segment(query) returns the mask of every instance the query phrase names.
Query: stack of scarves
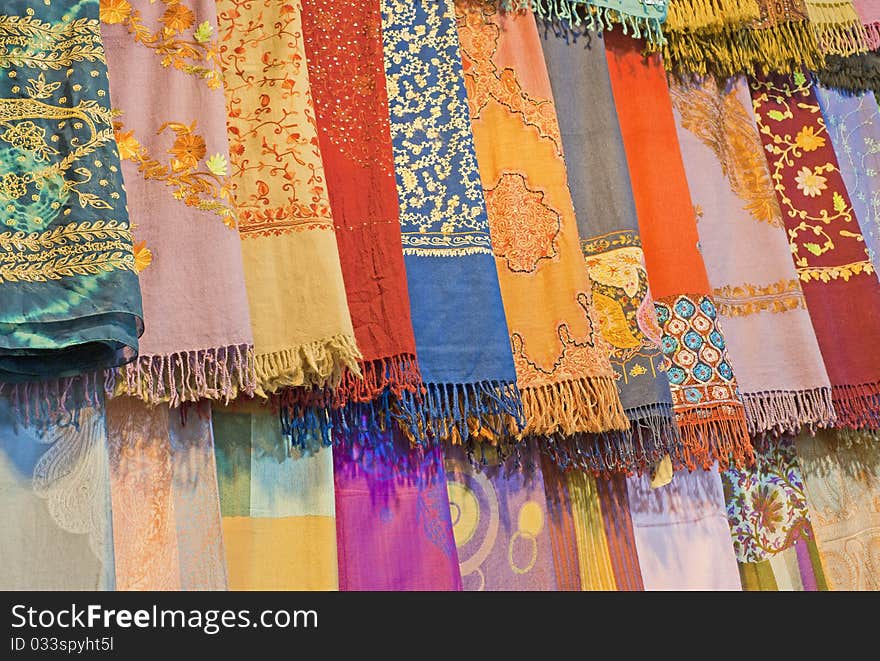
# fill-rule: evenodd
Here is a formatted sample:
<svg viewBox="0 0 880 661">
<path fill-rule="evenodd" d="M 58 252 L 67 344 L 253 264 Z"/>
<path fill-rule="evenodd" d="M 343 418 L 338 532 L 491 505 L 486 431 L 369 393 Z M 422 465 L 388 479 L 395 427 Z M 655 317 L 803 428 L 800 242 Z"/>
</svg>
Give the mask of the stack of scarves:
<svg viewBox="0 0 880 661">
<path fill-rule="evenodd" d="M 526 422 L 523 436 L 552 437 L 563 466 L 582 458 L 575 445 L 583 435 L 630 428 L 620 403 L 605 343 L 595 335 L 589 276 L 580 252 L 577 228 L 563 155 L 563 146 L 534 18 L 530 13 L 499 14 L 491 3 L 471 6 L 461 2 L 457 9 L 458 30 L 479 172 L 485 196 L 492 244 Z M 592 467 L 601 468 L 619 463 L 622 452 L 618 444 L 612 458 L 596 457 Z"/>
<path fill-rule="evenodd" d="M 727 355 L 726 345 L 699 246 L 696 218 L 679 149 L 670 97 L 664 72 L 657 55 L 642 59 L 639 43 L 614 32 L 605 35 L 609 71 L 635 198 L 635 203 L 646 262 L 662 336 L 661 345 L 672 365 L 666 372 L 670 382 L 676 420 L 682 435 L 682 462 L 689 467 L 711 466 L 713 462 L 741 464 L 751 459 L 751 447 L 743 404 L 738 394 L 736 378 Z"/>
<path fill-rule="evenodd" d="M 640 470 L 658 461 L 666 454 L 677 455 L 679 439 L 673 413 L 669 382 L 665 374 L 666 362 L 660 348 L 660 334 L 646 270 L 626 158 L 609 78 L 603 41 L 593 36 L 578 37 L 562 26 L 545 25 L 542 45 L 557 108 L 561 135 L 583 254 L 587 264 L 592 285 L 592 295 L 602 336 L 609 346 L 621 401 L 632 428 L 632 450 L 610 463 L 625 470 Z"/>
<path fill-rule="evenodd" d="M 139 335 L 143 333 L 141 296 L 135 271 L 135 259 L 119 156 L 114 139 L 104 48 L 101 41 L 98 0 L 49 4 L 36 0 L 10 0 L 0 10 L 0 218 L 0 391 L 12 397 L 14 407 L 26 418 L 55 419 L 61 410 L 71 411 L 85 404 L 98 405 L 102 385 L 95 372 L 127 363 L 137 355 Z"/>
<path fill-rule="evenodd" d="M 348 309 L 309 83 L 299 4 L 283 4 L 270 0 L 241 3 L 234 0 L 217 0 L 217 12 L 221 40 L 219 56 L 224 78 L 234 203 L 238 213 L 244 271 L 254 339 L 257 392 L 264 396 L 288 387 L 337 387 L 346 369 L 360 377 L 360 359 Z"/>
<path fill-rule="evenodd" d="M 385 69 L 404 258 L 419 365 L 424 382 L 423 394 L 402 393 L 401 406 L 409 437 L 467 442 L 472 433 L 489 435 L 497 439 L 518 435 L 523 424 L 522 407 L 492 250 L 485 200 L 474 150 L 452 0 L 381 1 Z"/>
<path fill-rule="evenodd" d="M 700 245 L 745 407 L 750 434 L 780 433 L 795 434 L 803 427 L 830 426 L 835 418 L 831 398 L 831 386 L 810 320 L 804 295 L 792 261 L 782 218 L 751 107 L 747 83 L 739 76 L 720 88 L 711 77 L 700 83 L 670 83 L 680 147 L 693 201 L 698 210 Z"/>
<path fill-rule="evenodd" d="M 873 350 L 880 340 L 880 286 L 841 175 L 832 145 L 828 139 L 812 79 L 798 73 L 791 76 L 775 76 L 750 80 L 750 85 L 756 119 L 788 236 L 792 255 L 832 389 L 832 396 L 838 427 L 880 429 L 880 354 Z"/>
<path fill-rule="evenodd" d="M 253 343 L 235 212 L 231 203 L 225 104 L 217 52 L 216 17 L 214 3 L 182 3 L 176 6 L 180 20 L 169 22 L 165 6 L 142 0 L 122 5 L 102 5 L 102 31 L 108 56 L 111 100 L 119 113 L 114 119 L 115 136 L 122 161 L 135 244 L 135 266 L 141 282 L 146 329 L 137 359 L 119 372 L 114 393 L 134 396 L 154 405 L 165 402 L 173 406 L 202 399 L 231 400 L 241 394 L 252 395 L 255 387 Z M 169 91 L 144 96 L 146 89 Z"/>
</svg>

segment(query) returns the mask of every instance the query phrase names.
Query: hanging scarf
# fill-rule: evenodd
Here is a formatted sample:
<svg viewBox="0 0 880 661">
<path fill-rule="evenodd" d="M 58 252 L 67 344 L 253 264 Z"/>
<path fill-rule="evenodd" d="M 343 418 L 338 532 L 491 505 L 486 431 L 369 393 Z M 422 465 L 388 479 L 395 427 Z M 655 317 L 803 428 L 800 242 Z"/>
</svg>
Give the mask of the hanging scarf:
<svg viewBox="0 0 880 661">
<path fill-rule="evenodd" d="M 628 429 L 603 341 L 594 339 L 590 282 L 579 248 L 577 228 L 562 153 L 562 143 L 534 18 L 528 13 L 498 15 L 491 3 L 475 6 L 458 5 L 457 23 L 478 163 L 485 195 L 493 248 L 526 421 L 523 435 L 559 437 Z M 561 437 L 559 443 L 564 448 L 570 441 Z M 563 448 L 561 461 L 570 463 Z"/>
<path fill-rule="evenodd" d="M 704 0 L 670 0 L 669 15 L 665 31 L 666 41 L 662 49 L 664 66 L 684 79 L 693 74 L 714 74 L 722 79 L 741 72 L 797 70 L 802 66 L 817 68 L 823 66 L 824 58 L 809 22 L 804 0 L 730 0 L 723 2 L 711 2 Z"/>
<path fill-rule="evenodd" d="M 110 456 L 110 482 L 113 512 L 113 532 L 117 590 L 225 590 L 227 586 L 209 403 L 190 408 L 185 425 L 181 413 L 165 404 L 150 408 L 134 398 L 122 397 L 107 402 L 107 439 Z"/>
<path fill-rule="evenodd" d="M 846 56 L 869 50 L 867 33 L 853 5 L 853 0 L 804 0 L 811 29 L 815 36 L 820 50 L 825 53 Z"/>
<path fill-rule="evenodd" d="M 671 102 L 663 70 L 657 55 L 642 60 L 637 42 L 627 41 L 614 32 L 605 36 L 610 77 L 628 162 L 647 267 L 662 335 L 661 346 L 672 364 L 668 371 L 676 417 L 683 439 L 682 461 L 690 467 L 711 465 L 716 459 L 724 466 L 731 460 L 738 465 L 750 458 L 751 451 L 743 406 L 737 394 L 736 380 L 727 357 L 726 346 L 699 248 L 696 219 L 679 150 Z"/>
<path fill-rule="evenodd" d="M 880 574 L 877 569 L 877 551 L 880 546 L 880 450 L 873 436 L 844 440 L 838 431 L 824 431 L 813 437 L 805 435 L 796 438 L 796 448 L 804 479 L 807 503 L 819 553 L 829 588 L 835 591 L 880 590 Z"/>
<path fill-rule="evenodd" d="M 824 68 L 816 71 L 815 74 L 822 86 L 834 88 L 849 94 L 873 91 L 876 95 L 880 90 L 880 52 L 875 50 L 846 57 L 835 55 L 829 55 L 826 59 Z"/>
<path fill-rule="evenodd" d="M 105 59 L 98 18 L 98 0 L 48 4 L 38 0 L 7 0 L 0 11 L 0 174 L 0 392 L 11 391 L 15 409 L 24 409 L 24 418 L 78 407 L 79 403 L 98 406 L 100 385 L 92 372 L 125 364 L 137 355 L 139 335 L 143 332 L 141 302 L 118 152 L 114 141 Z"/>
<path fill-rule="evenodd" d="M 589 37 L 578 39 L 561 25 L 552 30 L 545 26 L 543 49 L 556 102 L 570 186 L 576 213 L 582 251 L 589 269 L 593 300 L 602 336 L 611 349 L 611 360 L 625 413 L 631 422 L 634 454 L 617 459 L 617 465 L 625 470 L 638 470 L 657 462 L 667 453 L 678 456 L 680 442 L 674 420 L 669 383 L 664 373 L 666 362 L 660 349 L 660 334 L 647 277 L 626 158 L 611 89 L 603 42 Z"/>
<path fill-rule="evenodd" d="M 416 356 L 401 243 L 382 49 L 381 20 L 378 1 L 356 4 L 345 2 L 320 3 L 315 0 L 303 1 L 303 35 L 308 58 L 310 86 L 314 97 L 318 132 L 348 302 L 358 346 L 364 356 L 360 366 L 363 379 L 347 370 L 335 392 L 325 394 L 330 408 L 338 411 L 350 403 L 343 425 L 358 423 L 363 414 L 385 426 L 393 403 L 389 397 L 417 391 L 421 381 Z M 300 411 L 284 429 L 295 437 L 308 427 L 309 411 Z M 299 400 L 293 403 L 299 408 L 309 404 L 298 391 Z M 344 101 L 338 98 L 345 89 Z"/>
<path fill-rule="evenodd" d="M 720 89 L 711 77 L 700 83 L 686 84 L 671 82 L 670 90 L 675 112 L 679 141 L 692 199 L 698 209 L 700 245 L 745 407 L 750 435 L 760 435 L 770 431 L 796 434 L 802 426 L 828 426 L 834 422 L 831 388 L 790 252 L 781 215 L 753 117 L 746 81 L 739 76 Z"/>
<path fill-rule="evenodd" d="M 214 409 L 212 418 L 225 558 L 230 590 L 336 590 L 338 585 L 336 551 L 336 526 L 331 448 L 323 448 L 314 453 L 291 452 L 283 440 L 279 418 L 271 412 L 250 402 L 237 402 L 230 406 Z"/>
<path fill-rule="evenodd" d="M 363 440 L 358 448 L 351 442 L 334 449 L 334 483 L 336 502 L 339 590 L 344 591 L 407 591 L 462 590 L 462 580 L 451 519 L 449 497 L 440 446 L 410 448 L 409 443 L 395 428 L 383 440 Z M 370 448 L 382 448 L 380 453 Z"/>
<path fill-rule="evenodd" d="M 880 284 L 866 252 L 862 235 L 841 176 L 833 148 L 829 141 L 811 79 L 799 73 L 791 77 L 776 76 L 750 81 L 756 119 L 787 231 L 792 254 L 832 388 L 832 398 L 839 426 L 854 428 L 880 428 L 880 354 L 872 350 L 880 341 Z"/>
<path fill-rule="evenodd" d="M 543 475 L 553 560 L 556 576 L 557 589 L 561 591 L 578 591 L 582 589 L 580 574 L 580 564 L 577 540 L 577 528 L 564 472 L 548 453 L 540 452 L 541 471 Z"/>
<path fill-rule="evenodd" d="M 499 590 L 556 591 L 561 587 L 557 582 L 552 537 L 554 524 L 550 519 L 544 487 L 544 480 L 536 450 L 531 450 L 525 456 L 523 470 L 510 471 L 497 463 L 477 469 L 471 464 L 462 448 L 449 448 L 445 453 L 445 466 L 450 510 L 455 513 L 453 531 L 457 546 L 463 589 L 468 591 Z"/>
<path fill-rule="evenodd" d="M 844 183 L 862 234 L 869 257 L 875 268 L 880 267 L 880 150 L 880 111 L 872 91 L 850 97 L 833 90 L 817 86 L 814 88 Z"/>
<path fill-rule="evenodd" d="M 651 488 L 648 476 L 628 477 L 627 482 L 636 545 L 645 590 L 742 590 L 738 569 L 730 539 L 730 530 L 727 523 L 722 485 L 718 472 L 713 469 L 708 471 L 676 472 L 671 483 L 659 488 Z"/>
<path fill-rule="evenodd" d="M 216 17 L 214 3 L 162 5 L 142 0 L 124 5 L 102 4 L 102 32 L 108 56 L 111 98 L 119 112 L 114 121 L 116 139 L 122 161 L 143 298 L 146 331 L 141 340 L 139 358 L 119 371 L 115 393 L 135 396 L 151 404 L 234 398 L 240 393 L 252 394 L 255 384 L 253 344 L 235 214 L 231 204 L 225 107 L 215 33 Z M 167 93 L 144 94 L 144 90 L 174 90 Z"/>
<path fill-rule="evenodd" d="M 531 11 L 538 17 L 554 23 L 558 21 L 566 23 L 579 33 L 610 31 L 616 28 L 636 39 L 645 38 L 649 43 L 662 44 L 664 40 L 663 25 L 667 18 L 667 7 L 669 0 L 501 0 L 501 8 L 508 12 L 523 10 Z"/>
<path fill-rule="evenodd" d="M 467 441 L 473 428 L 486 427 L 496 438 L 518 433 L 522 425 L 522 408 L 492 252 L 485 202 L 475 155 L 451 0 L 416 0 L 415 4 L 397 0 L 382 0 L 384 50 L 403 247 L 418 357 L 426 391 L 421 398 L 402 392 L 405 416 L 413 421 L 409 433 L 420 439 L 429 431 L 434 438 Z"/>
<path fill-rule="evenodd" d="M 53 426 L 43 433 L 22 426 L 6 401 L 0 400 L 0 517 L 3 533 L 0 537 L 0 589 L 20 591 L 47 590 L 115 590 L 113 539 L 108 455 L 104 413 L 91 409 L 81 411 L 78 425 Z"/>
<path fill-rule="evenodd" d="M 636 549 L 626 478 L 621 473 L 606 479 L 598 479 L 596 483 L 606 538 L 617 590 L 622 591 L 644 591 L 644 585 Z"/>
<path fill-rule="evenodd" d="M 880 48 L 880 1 L 876 0 L 853 0 L 853 4 L 861 22 L 865 29 L 868 46 L 872 51 Z"/>
<path fill-rule="evenodd" d="M 217 11 L 221 38 L 220 59 L 224 75 L 235 204 L 238 211 L 244 269 L 254 337 L 259 392 L 267 394 L 288 386 L 336 386 L 341 382 L 345 367 L 359 376 L 359 354 L 349 316 L 309 86 L 298 3 L 283 4 L 270 0 L 217 0 Z"/>
</svg>

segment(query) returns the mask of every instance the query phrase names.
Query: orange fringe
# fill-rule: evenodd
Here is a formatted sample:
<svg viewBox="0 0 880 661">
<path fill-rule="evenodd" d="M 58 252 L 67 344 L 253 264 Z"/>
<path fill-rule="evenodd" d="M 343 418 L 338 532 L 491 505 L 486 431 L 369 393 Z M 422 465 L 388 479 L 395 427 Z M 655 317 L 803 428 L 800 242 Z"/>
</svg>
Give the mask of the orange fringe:
<svg viewBox="0 0 880 661">
<path fill-rule="evenodd" d="M 701 407 L 676 412 L 676 421 L 679 427 L 682 443 L 682 448 L 680 460 L 685 468 L 692 470 L 697 468 L 710 469 L 716 460 L 722 470 L 732 467 L 743 468 L 754 464 L 754 455 L 752 443 L 748 431 L 744 408 L 740 405 L 721 404 L 710 408 Z"/>
</svg>

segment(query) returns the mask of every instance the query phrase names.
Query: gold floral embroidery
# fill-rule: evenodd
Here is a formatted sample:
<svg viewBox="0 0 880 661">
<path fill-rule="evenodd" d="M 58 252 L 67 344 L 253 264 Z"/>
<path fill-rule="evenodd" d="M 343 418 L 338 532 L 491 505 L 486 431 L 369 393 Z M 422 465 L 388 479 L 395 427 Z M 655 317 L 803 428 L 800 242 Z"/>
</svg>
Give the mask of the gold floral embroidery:
<svg viewBox="0 0 880 661">
<path fill-rule="evenodd" d="M 42 21 L 31 15 L 23 16 L 14 16 L 0 15 L 0 68 L 28 67 L 58 70 L 79 61 L 104 62 L 105 60 L 99 25 L 98 20 L 84 18 L 66 22 L 50 23 Z"/>
<path fill-rule="evenodd" d="M 134 265 L 134 270 L 139 274 L 152 264 L 153 255 L 151 250 L 146 247 L 146 241 L 142 241 L 133 245 Z"/>
<path fill-rule="evenodd" d="M 719 91 L 710 77 L 704 84 L 691 86 L 673 80 L 670 86 L 670 93 L 675 107 L 681 116 L 682 126 L 699 138 L 706 146 L 712 149 L 733 192 L 746 203 L 745 209 L 756 220 L 780 227 L 783 225 L 781 215 L 765 160 L 763 146 L 757 134 L 751 117 L 737 98 L 735 90 Z M 815 145 L 816 136 L 809 137 L 805 136 L 801 139 Z"/>
<path fill-rule="evenodd" d="M 797 309 L 806 309 L 806 303 L 799 281 L 795 279 L 783 279 L 767 285 L 755 285 L 748 283 L 736 286 L 726 286 L 715 289 L 713 293 L 718 311 L 724 316 L 730 317 L 737 316 L 746 316 L 762 312 L 780 313 Z"/>
<path fill-rule="evenodd" d="M 213 213 L 220 217 L 227 227 L 236 228 L 236 218 L 231 199 L 231 183 L 228 173 L 228 162 L 222 154 L 215 154 L 203 161 L 205 169 L 198 168 L 206 155 L 206 142 L 196 131 L 196 122 L 189 125 L 173 122 L 166 123 L 159 127 L 156 135 L 161 135 L 169 130 L 175 134 L 175 141 L 167 152 L 172 158 L 167 165 L 150 156 L 147 150 L 136 138 L 133 131 L 126 131 L 123 122 L 117 121 L 114 125 L 116 139 L 121 159 L 133 162 L 146 180 L 163 181 L 174 190 L 174 197 L 189 206 Z"/>
<path fill-rule="evenodd" d="M 60 226 L 48 231 L 29 233 L 21 231 L 0 233 L 0 282 L 42 282 L 78 275 L 93 275 L 118 269 L 135 270 L 135 260 L 131 250 L 132 235 L 127 225 L 111 219 Z"/>
<path fill-rule="evenodd" d="M 124 24 L 135 41 L 152 50 L 161 57 L 161 64 L 166 67 L 170 66 L 185 73 L 204 79 L 210 88 L 217 89 L 223 85 L 213 25 L 207 21 L 196 25 L 196 14 L 181 0 L 160 0 L 167 8 L 158 20 L 162 26 L 152 32 L 144 23 L 140 12 L 132 7 L 128 0 L 100 0 L 100 18 L 106 24 Z M 187 38 L 186 33 L 192 30 L 191 38 Z"/>
</svg>

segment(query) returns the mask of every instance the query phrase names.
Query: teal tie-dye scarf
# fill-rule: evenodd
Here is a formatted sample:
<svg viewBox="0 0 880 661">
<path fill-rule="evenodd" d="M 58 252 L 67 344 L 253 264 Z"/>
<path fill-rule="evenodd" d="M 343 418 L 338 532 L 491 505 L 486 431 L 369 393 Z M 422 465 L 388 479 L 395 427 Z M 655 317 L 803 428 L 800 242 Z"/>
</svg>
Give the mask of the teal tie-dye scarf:
<svg viewBox="0 0 880 661">
<path fill-rule="evenodd" d="M 4 0 L 0 9 L 0 390 L 32 389 L 48 399 L 49 390 L 32 382 L 56 382 L 127 362 L 137 355 L 138 338 L 143 329 L 140 292 L 119 158 L 114 138 L 104 52 L 100 37 L 99 0 Z M 52 392 L 66 394 L 69 382 Z"/>
</svg>

